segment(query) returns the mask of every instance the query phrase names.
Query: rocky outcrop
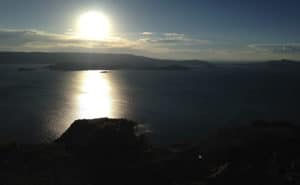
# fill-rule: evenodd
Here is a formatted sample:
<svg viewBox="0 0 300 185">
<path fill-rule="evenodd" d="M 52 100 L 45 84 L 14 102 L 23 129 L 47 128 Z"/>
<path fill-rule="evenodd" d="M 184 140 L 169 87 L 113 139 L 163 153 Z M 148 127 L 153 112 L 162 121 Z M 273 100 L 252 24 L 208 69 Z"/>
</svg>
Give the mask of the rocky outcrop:
<svg viewBox="0 0 300 185">
<path fill-rule="evenodd" d="M 101 119 L 83 120 L 77 120 L 64 132 L 62 136 L 55 140 L 56 143 L 61 143 L 65 145 L 79 147 L 95 145 L 100 146 L 110 145 L 121 146 L 121 145 L 126 146 L 130 146 L 135 147 L 139 144 L 140 140 L 140 136 L 137 136 L 135 128 L 138 126 L 138 123 L 124 119 L 117 119 L 99 118 Z"/>
<path fill-rule="evenodd" d="M 96 159 L 103 164 L 107 162 L 111 165 L 113 163 L 120 163 L 135 162 L 142 157 L 143 153 L 148 147 L 143 135 L 137 133 L 137 129 L 138 123 L 124 119 L 116 119 L 100 118 L 102 119 L 84 120 L 78 120 L 73 123 L 66 131 L 66 132 L 54 142 L 65 146 L 68 152 L 74 153 L 77 155 L 85 156 L 86 159 L 91 159 L 95 161 Z"/>
</svg>

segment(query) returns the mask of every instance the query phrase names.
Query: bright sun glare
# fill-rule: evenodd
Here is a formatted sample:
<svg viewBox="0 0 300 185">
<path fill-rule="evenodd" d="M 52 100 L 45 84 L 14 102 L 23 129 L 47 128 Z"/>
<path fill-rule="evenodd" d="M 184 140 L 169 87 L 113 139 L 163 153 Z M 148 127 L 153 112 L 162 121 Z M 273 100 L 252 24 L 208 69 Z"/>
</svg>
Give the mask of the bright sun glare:
<svg viewBox="0 0 300 185">
<path fill-rule="evenodd" d="M 80 89 L 82 93 L 78 96 L 79 110 L 79 116 L 80 118 L 84 118 L 107 117 L 112 117 L 112 104 L 111 85 L 109 80 L 107 76 L 99 73 L 99 71 L 87 71 L 83 73 L 81 73 L 81 84 L 82 82 Z"/>
<path fill-rule="evenodd" d="M 79 37 L 83 39 L 90 40 L 104 40 L 108 38 L 110 32 L 111 27 L 110 22 L 107 16 L 99 12 L 94 11 L 90 11 L 81 15 L 78 21 L 78 25 Z"/>
</svg>

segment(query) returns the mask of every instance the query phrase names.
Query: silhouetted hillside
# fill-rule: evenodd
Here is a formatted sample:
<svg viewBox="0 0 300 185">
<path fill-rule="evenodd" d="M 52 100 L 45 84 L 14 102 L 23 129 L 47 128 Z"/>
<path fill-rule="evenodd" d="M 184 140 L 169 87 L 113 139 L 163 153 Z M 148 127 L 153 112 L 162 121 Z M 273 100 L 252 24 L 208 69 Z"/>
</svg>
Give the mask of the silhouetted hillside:
<svg viewBox="0 0 300 185">
<path fill-rule="evenodd" d="M 143 134 L 137 132 L 138 123 L 124 119 L 111 119 L 104 118 L 91 120 L 76 120 L 65 133 L 53 143 L 37 145 L 0 144 L 0 175 L 2 184 L 14 184 L 18 185 L 33 184 L 55 185 L 60 184 L 76 184 L 80 185 L 93 184 L 103 184 L 112 185 L 127 184 L 160 185 L 211 184 L 215 185 L 222 184 L 240 185 L 267 184 L 281 185 L 288 184 L 299 184 L 300 164 L 300 152 L 299 148 L 300 140 L 300 132 L 299 127 L 289 123 L 281 122 L 275 122 L 257 121 L 251 125 L 237 128 L 223 129 L 215 135 L 210 137 L 205 141 L 194 141 L 194 145 L 189 143 L 166 146 L 155 146 L 148 143 Z"/>
<path fill-rule="evenodd" d="M 61 70 L 78 70 L 101 69 L 133 69 L 156 70 L 184 70 L 192 68 L 204 68 L 213 67 L 214 65 L 207 62 L 195 60 L 184 60 L 186 61 L 169 60 L 155 59 L 141 56 L 137 56 L 128 54 L 108 54 L 86 53 L 28 53 L 2 52 L 0 55 L 0 64 L 48 64 L 50 69 Z"/>
<path fill-rule="evenodd" d="M 283 69 L 281 70 L 288 69 L 300 69 L 300 62 L 289 60 L 284 59 L 280 60 L 274 60 L 263 62 L 259 62 L 244 64 L 248 67 L 250 67 L 260 69 L 269 69 L 278 70 Z"/>
<path fill-rule="evenodd" d="M 285 59 L 281 60 L 275 60 L 263 62 L 236 63 L 234 64 L 230 63 L 214 64 L 214 63 L 197 60 L 176 60 L 154 59 L 152 58 L 127 54 L 111 54 L 89 53 L 43 53 L 5 52 L 0 52 L 0 64 L 46 64 L 48 69 L 57 70 L 117 70 L 121 69 L 136 70 L 168 70 L 211 69 L 217 69 L 226 70 L 235 69 L 266 70 L 272 70 L 276 71 L 285 70 L 300 70 L 300 62 Z"/>
</svg>

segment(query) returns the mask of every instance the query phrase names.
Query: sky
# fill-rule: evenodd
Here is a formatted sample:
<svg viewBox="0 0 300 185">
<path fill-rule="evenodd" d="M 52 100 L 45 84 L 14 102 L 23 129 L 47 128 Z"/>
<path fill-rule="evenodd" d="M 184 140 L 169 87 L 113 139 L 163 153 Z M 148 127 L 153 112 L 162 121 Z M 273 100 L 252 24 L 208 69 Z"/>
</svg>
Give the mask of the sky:
<svg viewBox="0 0 300 185">
<path fill-rule="evenodd" d="M 248 61 L 282 59 L 300 60 L 300 0 L 294 0 L 172 0 L 0 0 L 0 51 L 31 51 L 54 52 L 88 52 L 111 53 L 127 53 L 157 58 L 182 59 L 194 59 L 218 61 Z M 110 37 L 104 40 L 86 40 L 74 37 L 80 15 L 90 11 L 101 12 L 109 18 L 111 25 Z"/>
</svg>

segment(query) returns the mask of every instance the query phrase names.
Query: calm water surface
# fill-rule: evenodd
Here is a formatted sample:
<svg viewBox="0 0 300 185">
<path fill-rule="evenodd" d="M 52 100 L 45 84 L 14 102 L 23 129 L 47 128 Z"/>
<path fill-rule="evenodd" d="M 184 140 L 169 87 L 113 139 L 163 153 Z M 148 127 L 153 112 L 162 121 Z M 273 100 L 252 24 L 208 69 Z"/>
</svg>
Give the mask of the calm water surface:
<svg viewBox="0 0 300 185">
<path fill-rule="evenodd" d="M 299 123 L 300 86 L 299 88 L 300 77 L 298 73 L 261 72 L 228 70 L 224 71 L 114 71 L 103 73 L 99 71 L 53 71 L 41 69 L 30 71 L 19 72 L 17 65 L 0 65 L 0 139 L 11 139 L 21 143 L 35 143 L 51 141 L 63 133 L 75 119 L 106 117 L 118 118 L 122 117 L 132 119 L 144 123 L 146 128 L 152 131 L 152 142 L 167 143 L 173 143 L 202 137 L 219 128 L 244 124 L 256 119 L 277 120 L 285 120 Z"/>
</svg>

